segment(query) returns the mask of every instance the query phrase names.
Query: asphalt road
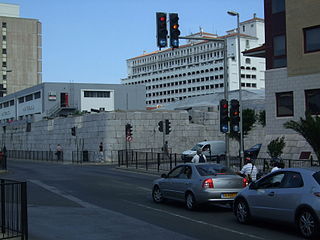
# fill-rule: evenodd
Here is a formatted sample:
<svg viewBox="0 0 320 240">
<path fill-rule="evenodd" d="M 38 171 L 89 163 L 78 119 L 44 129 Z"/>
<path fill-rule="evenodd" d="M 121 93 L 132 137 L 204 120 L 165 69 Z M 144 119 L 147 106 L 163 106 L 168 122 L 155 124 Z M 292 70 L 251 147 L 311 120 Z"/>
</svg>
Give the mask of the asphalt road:
<svg viewBox="0 0 320 240">
<path fill-rule="evenodd" d="M 8 161 L 8 173 L 2 174 L 2 178 L 27 181 L 28 197 L 29 240 L 72 239 L 82 240 L 129 239 L 133 240 L 140 239 L 216 239 L 280 239 L 301 239 L 294 228 L 287 224 L 272 223 L 257 220 L 252 225 L 240 225 L 235 219 L 230 208 L 222 206 L 205 206 L 196 211 L 187 211 L 182 203 L 172 202 L 161 204 L 152 203 L 151 194 L 152 181 L 158 177 L 150 174 L 132 172 L 105 165 L 72 165 L 23 161 Z"/>
</svg>

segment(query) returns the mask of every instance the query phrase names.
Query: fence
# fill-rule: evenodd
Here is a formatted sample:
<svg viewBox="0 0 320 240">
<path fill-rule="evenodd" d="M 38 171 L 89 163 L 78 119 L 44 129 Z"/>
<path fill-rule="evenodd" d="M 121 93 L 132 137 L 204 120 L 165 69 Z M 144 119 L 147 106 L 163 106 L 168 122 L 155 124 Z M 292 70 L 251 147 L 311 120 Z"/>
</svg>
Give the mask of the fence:
<svg viewBox="0 0 320 240">
<path fill-rule="evenodd" d="M 161 152 L 157 152 L 136 150 L 119 150 L 118 153 L 118 166 L 123 167 L 140 169 L 158 171 L 156 172 L 164 171 L 168 171 L 177 165 L 186 162 L 181 158 L 182 154 L 170 153 L 166 154 Z M 319 166 L 319 163 L 313 160 L 303 160 L 281 159 L 286 167 L 306 167 Z M 255 166 L 260 170 L 258 171 L 265 173 L 270 171 L 272 167 L 271 159 L 265 158 L 258 158 L 254 160 Z M 242 165 L 240 159 L 237 157 L 230 157 L 229 160 L 230 166 L 233 170 L 238 171 L 241 169 Z M 224 158 L 219 159 L 213 159 L 208 161 L 220 163 L 226 165 L 228 161 Z"/>
<path fill-rule="evenodd" d="M 21 182 L 10 180 L 0 179 L 0 232 L 0 239 L 10 239 L 12 238 L 26 240 L 28 239 L 28 227 L 27 204 L 27 195 L 26 182 Z"/>
<path fill-rule="evenodd" d="M 8 158 L 13 159 L 24 159 L 29 160 L 48 161 L 55 161 L 60 162 L 58 161 L 63 161 L 63 152 L 61 152 L 61 156 L 59 160 L 57 156 L 54 151 L 36 151 L 18 150 L 8 150 L 7 153 Z"/>
</svg>

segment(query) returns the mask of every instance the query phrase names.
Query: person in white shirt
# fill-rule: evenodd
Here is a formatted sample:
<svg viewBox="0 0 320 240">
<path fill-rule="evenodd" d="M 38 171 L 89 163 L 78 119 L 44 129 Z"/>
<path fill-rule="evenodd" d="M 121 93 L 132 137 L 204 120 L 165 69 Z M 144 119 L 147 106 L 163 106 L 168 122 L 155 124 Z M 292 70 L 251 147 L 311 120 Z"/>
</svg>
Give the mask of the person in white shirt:
<svg viewBox="0 0 320 240">
<path fill-rule="evenodd" d="M 238 172 L 238 174 L 244 177 L 245 177 L 249 175 L 254 182 L 257 178 L 258 169 L 254 165 L 250 157 L 246 157 L 245 160 L 245 164 L 242 168 L 240 172 Z"/>
<path fill-rule="evenodd" d="M 198 149 L 196 155 L 193 157 L 191 161 L 192 163 L 207 162 L 206 158 L 204 154 L 202 154 L 202 150 L 200 149 Z"/>
</svg>

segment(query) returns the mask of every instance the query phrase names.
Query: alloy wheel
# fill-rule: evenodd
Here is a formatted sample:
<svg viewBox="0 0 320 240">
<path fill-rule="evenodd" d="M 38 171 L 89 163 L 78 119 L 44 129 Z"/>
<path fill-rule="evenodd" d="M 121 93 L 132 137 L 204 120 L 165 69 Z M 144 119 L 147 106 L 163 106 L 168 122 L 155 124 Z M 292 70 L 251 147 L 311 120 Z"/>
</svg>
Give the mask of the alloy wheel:
<svg viewBox="0 0 320 240">
<path fill-rule="evenodd" d="M 186 205 L 187 209 L 192 210 L 194 209 L 196 204 L 194 196 L 192 193 L 187 193 L 186 198 Z"/>
<path fill-rule="evenodd" d="M 298 219 L 298 224 L 301 234 L 305 237 L 312 237 L 316 232 L 316 220 L 311 212 L 307 210 L 303 210 Z"/>
<path fill-rule="evenodd" d="M 163 195 L 159 187 L 157 186 L 156 186 L 153 188 L 152 197 L 154 201 L 154 202 L 159 203 L 163 202 L 164 198 L 163 200 Z"/>
<path fill-rule="evenodd" d="M 249 221 L 250 217 L 249 209 L 247 203 L 245 201 L 241 200 L 239 200 L 236 204 L 235 213 L 237 220 L 241 223 L 247 223 Z"/>
</svg>

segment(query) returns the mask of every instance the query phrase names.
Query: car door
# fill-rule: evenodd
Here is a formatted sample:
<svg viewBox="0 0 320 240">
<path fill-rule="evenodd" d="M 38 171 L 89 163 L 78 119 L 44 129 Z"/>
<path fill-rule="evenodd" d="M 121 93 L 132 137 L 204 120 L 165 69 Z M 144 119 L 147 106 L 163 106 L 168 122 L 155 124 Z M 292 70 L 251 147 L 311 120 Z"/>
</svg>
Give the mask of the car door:
<svg viewBox="0 0 320 240">
<path fill-rule="evenodd" d="M 285 176 L 285 172 L 278 171 L 262 179 L 255 184 L 255 188 L 249 190 L 247 199 L 249 204 L 252 215 L 265 218 L 274 218 L 275 213 L 274 211 L 274 207 L 277 203 L 278 196 L 276 193 L 281 187 L 282 182 Z"/>
<path fill-rule="evenodd" d="M 177 179 L 179 179 L 179 176 L 182 171 L 183 171 L 184 167 L 184 165 L 179 165 L 168 173 L 167 177 L 160 183 L 160 187 L 164 195 L 164 197 L 169 198 L 174 198 L 175 200 L 177 193 Z"/>
<path fill-rule="evenodd" d="M 185 197 L 185 193 L 187 189 L 191 186 L 192 182 L 192 170 L 191 166 L 189 166 L 185 165 L 178 177 L 173 179 L 172 180 L 172 188 L 175 190 L 172 192 L 174 195 L 174 197 L 175 199 L 184 201 Z"/>
</svg>

